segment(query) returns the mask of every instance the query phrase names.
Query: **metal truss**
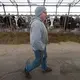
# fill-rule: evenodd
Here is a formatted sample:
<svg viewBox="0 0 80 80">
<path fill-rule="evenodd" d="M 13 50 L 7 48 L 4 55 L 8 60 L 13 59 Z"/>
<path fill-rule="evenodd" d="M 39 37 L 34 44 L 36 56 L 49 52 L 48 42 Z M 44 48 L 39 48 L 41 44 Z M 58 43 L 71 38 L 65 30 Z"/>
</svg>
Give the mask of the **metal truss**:
<svg viewBox="0 0 80 80">
<path fill-rule="evenodd" d="M 54 1 L 56 2 L 47 2 L 47 0 L 43 0 L 42 4 L 37 4 L 41 2 L 36 2 L 36 5 L 34 2 L 30 2 L 30 0 L 26 0 L 26 3 L 29 3 L 24 5 L 24 4 L 24 2 L 16 2 L 16 0 L 10 0 L 10 2 L 0 2 L 1 3 L 0 6 L 3 6 L 4 13 L 6 16 L 6 12 L 5 7 L 7 6 L 11 6 L 9 7 L 14 6 L 15 6 L 17 11 L 17 15 L 19 15 L 20 12 L 19 11 L 18 7 L 21 6 L 19 7 L 25 6 L 29 6 L 30 8 L 30 12 L 29 10 L 30 15 L 33 13 L 31 9 L 32 9 L 33 6 L 37 7 L 35 6 L 41 6 L 52 7 L 50 6 L 55 7 L 56 7 L 55 15 L 57 15 L 58 11 L 57 12 L 58 7 L 69 7 L 68 12 L 67 10 L 68 16 L 70 12 L 70 8 L 75 6 L 76 7 L 80 7 L 80 4 L 78 4 L 80 1 L 80 0 L 74 0 L 70 3 L 71 2 L 67 3 L 69 2 L 65 2 L 67 4 L 61 4 L 64 3 L 63 1 L 65 0 L 58 0 L 57 4 L 56 1 L 56 0 Z M 11 4 L 4 4 L 6 3 L 13 3 Z M 17 4 L 19 3 L 23 3 L 23 4 Z M 49 4 L 45 4 L 47 3 L 51 3 Z M 51 4 L 52 3 L 56 3 L 55 4 Z M 1 12 L 0 11 L 0 13 L 1 13 Z M 14 12 L 13 11 L 13 13 L 14 13 Z M 22 13 L 22 12 L 21 11 L 21 13 Z M 53 13 L 54 13 L 54 12 L 53 11 Z"/>
<path fill-rule="evenodd" d="M 2 5 L 0 6 L 3 6 L 4 14 L 6 15 L 5 5 L 0 1 L 0 2 Z"/>
<path fill-rule="evenodd" d="M 12 1 L 12 0 L 9 1 L 14 5 L 12 6 L 16 6 L 17 11 L 17 15 L 19 15 L 18 5 L 15 0 Z"/>
</svg>

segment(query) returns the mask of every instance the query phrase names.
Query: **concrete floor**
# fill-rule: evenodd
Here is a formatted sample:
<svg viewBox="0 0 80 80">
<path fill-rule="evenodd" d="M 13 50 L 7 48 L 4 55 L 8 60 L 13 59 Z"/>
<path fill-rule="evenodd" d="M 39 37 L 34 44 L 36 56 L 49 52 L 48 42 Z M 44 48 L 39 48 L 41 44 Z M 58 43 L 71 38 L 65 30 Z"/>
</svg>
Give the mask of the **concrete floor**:
<svg viewBox="0 0 80 80">
<path fill-rule="evenodd" d="M 45 74 L 43 74 L 40 67 L 39 67 L 31 72 L 32 78 L 31 80 L 80 80 L 80 44 L 72 42 L 64 42 L 66 43 L 60 42 L 62 43 L 53 44 L 55 43 L 51 44 L 48 44 L 47 50 L 48 54 L 48 64 L 53 70 L 52 72 Z M 30 45 L 28 44 L 23 44 L 19 45 L 0 45 L 0 80 L 28 80 L 25 75 L 23 71 L 26 63 L 27 59 L 31 57 L 31 62 L 33 59 L 33 53 Z"/>
</svg>

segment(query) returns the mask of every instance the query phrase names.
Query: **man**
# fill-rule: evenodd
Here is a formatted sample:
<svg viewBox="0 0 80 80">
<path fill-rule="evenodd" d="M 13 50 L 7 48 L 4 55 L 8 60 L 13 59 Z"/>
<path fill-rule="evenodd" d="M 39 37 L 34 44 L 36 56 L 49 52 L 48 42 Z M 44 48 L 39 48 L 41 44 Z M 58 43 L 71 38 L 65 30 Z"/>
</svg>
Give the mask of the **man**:
<svg viewBox="0 0 80 80">
<path fill-rule="evenodd" d="M 47 66 L 47 62 L 46 59 L 47 57 L 46 46 L 48 42 L 48 35 L 47 30 L 44 24 L 45 20 L 46 20 L 47 14 L 46 10 L 44 6 L 38 6 L 35 10 L 35 17 L 32 21 L 31 23 L 30 36 L 30 43 L 32 46 L 32 48 L 34 52 L 35 56 L 35 60 L 30 64 L 26 65 L 25 70 L 25 71 L 27 78 L 31 78 L 30 71 L 31 71 L 37 67 L 41 65 L 42 71 L 45 72 L 49 72 L 53 70 Z"/>
</svg>

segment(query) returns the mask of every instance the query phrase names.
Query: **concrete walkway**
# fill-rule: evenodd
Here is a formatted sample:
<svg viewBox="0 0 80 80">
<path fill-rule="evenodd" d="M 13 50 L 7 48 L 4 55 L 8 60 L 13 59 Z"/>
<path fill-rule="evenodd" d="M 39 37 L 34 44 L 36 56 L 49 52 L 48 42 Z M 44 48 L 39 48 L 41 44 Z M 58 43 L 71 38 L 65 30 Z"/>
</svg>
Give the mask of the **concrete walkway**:
<svg viewBox="0 0 80 80">
<path fill-rule="evenodd" d="M 80 44 L 72 42 L 64 42 L 66 43 L 60 42 L 62 43 L 52 44 L 48 44 L 47 50 L 48 54 L 48 64 L 53 70 L 52 72 L 45 74 L 43 74 L 40 67 L 35 70 L 34 70 L 31 72 L 32 78 L 31 80 L 80 80 Z M 31 49 L 31 46 L 28 44 L 23 44 L 19 45 L 0 45 L 0 80 L 29 80 L 25 77 L 25 73 L 24 75 L 23 70 L 25 66 L 27 59 L 31 58 L 30 59 L 30 61 L 32 61 L 34 57 L 33 58 L 33 53 Z"/>
</svg>

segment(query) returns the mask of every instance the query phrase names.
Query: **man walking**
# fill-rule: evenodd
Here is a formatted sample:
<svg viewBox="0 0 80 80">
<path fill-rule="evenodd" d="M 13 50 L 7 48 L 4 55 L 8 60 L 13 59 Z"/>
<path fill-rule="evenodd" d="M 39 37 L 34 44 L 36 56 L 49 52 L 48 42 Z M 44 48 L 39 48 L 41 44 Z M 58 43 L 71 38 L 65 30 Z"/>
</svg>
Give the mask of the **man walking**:
<svg viewBox="0 0 80 80">
<path fill-rule="evenodd" d="M 46 48 L 48 41 L 48 35 L 47 30 L 44 24 L 47 16 L 46 8 L 43 6 L 38 6 L 35 10 L 35 16 L 31 23 L 30 34 L 30 43 L 34 52 L 35 58 L 35 60 L 30 64 L 26 65 L 25 70 L 25 71 L 27 78 L 31 78 L 30 72 L 34 69 L 41 65 L 42 71 L 46 73 L 46 72 L 50 72 L 53 70 L 47 66 L 47 62 L 46 58 L 47 60 L 47 55 Z"/>
</svg>

